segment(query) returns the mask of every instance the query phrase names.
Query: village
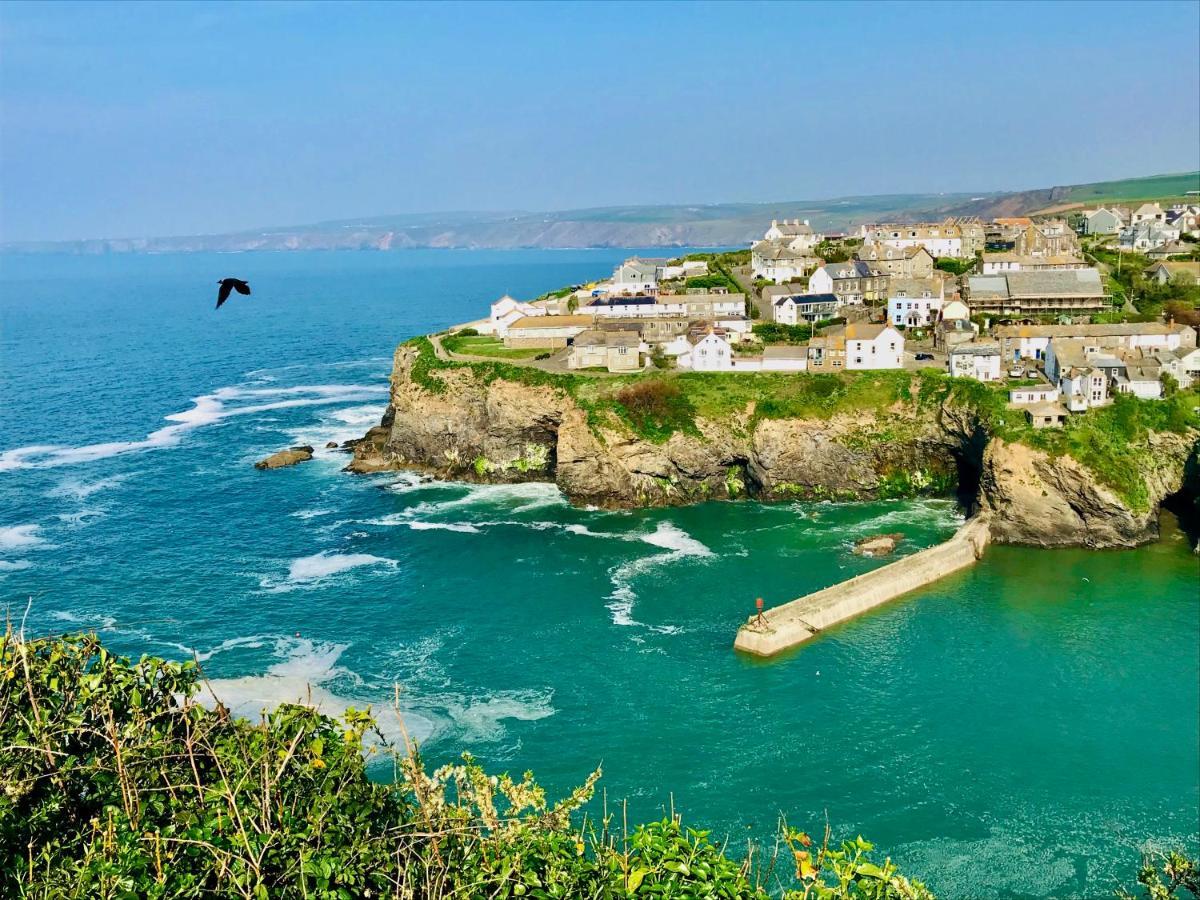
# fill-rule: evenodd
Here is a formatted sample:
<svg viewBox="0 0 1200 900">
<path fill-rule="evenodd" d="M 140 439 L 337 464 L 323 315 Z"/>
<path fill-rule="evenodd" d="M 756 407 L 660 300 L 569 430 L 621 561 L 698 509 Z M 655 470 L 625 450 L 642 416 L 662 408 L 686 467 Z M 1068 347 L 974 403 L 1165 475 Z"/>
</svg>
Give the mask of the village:
<svg viewBox="0 0 1200 900">
<path fill-rule="evenodd" d="M 1071 415 L 1111 403 L 1117 393 L 1152 400 L 1200 380 L 1195 297 L 1200 282 L 1200 205 L 1144 203 L 1134 208 L 1103 206 L 1060 216 L 949 219 L 935 223 L 864 224 L 852 233 L 817 230 L 806 219 L 774 220 L 749 250 L 690 254 L 677 259 L 634 256 L 617 265 L 607 280 L 572 286 L 526 302 L 505 295 L 492 304 L 488 317 L 456 327 L 435 343 L 440 354 L 465 361 L 496 358 L 549 371 L 606 374 L 666 369 L 732 373 L 835 373 L 871 370 L 930 369 L 994 384 L 1035 428 L 1063 426 Z M 1183 299 L 1148 314 L 1135 303 L 1152 294 Z M 1131 265 L 1144 297 L 1129 296 Z"/>
</svg>

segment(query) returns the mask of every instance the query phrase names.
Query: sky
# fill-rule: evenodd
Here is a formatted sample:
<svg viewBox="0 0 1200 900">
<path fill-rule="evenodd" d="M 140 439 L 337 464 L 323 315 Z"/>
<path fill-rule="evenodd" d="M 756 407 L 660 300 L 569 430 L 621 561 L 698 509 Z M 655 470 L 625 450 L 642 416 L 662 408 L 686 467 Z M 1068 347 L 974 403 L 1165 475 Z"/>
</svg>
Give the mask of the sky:
<svg viewBox="0 0 1200 900">
<path fill-rule="evenodd" d="M 184 235 L 376 215 L 457 210 L 554 210 L 610 205 L 798 200 L 885 193 L 1013 190 L 1200 169 L 1200 1 L 1175 3 L 568 3 L 0 3 L 0 241 Z"/>
</svg>

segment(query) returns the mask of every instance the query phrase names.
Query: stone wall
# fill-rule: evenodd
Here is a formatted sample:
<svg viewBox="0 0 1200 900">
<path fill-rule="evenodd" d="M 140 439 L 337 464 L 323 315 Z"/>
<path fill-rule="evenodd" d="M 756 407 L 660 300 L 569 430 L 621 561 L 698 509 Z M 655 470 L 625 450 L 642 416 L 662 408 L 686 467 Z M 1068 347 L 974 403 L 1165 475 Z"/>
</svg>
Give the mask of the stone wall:
<svg viewBox="0 0 1200 900">
<path fill-rule="evenodd" d="M 740 628 L 734 645 L 737 650 L 764 657 L 773 655 L 804 642 L 828 627 L 849 619 L 973 564 L 981 557 L 990 540 L 989 522 L 984 516 L 976 516 L 967 522 L 946 542 L 903 558 L 890 564 L 764 612 L 761 623 L 757 615 L 753 616 Z"/>
</svg>

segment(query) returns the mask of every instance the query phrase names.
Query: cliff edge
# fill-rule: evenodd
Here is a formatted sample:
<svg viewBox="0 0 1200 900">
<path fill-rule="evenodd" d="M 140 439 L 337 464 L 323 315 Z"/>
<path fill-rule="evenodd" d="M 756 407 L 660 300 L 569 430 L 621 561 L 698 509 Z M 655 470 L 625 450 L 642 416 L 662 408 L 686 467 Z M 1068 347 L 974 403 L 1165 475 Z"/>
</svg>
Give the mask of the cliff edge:
<svg viewBox="0 0 1200 900">
<path fill-rule="evenodd" d="M 573 503 L 613 508 L 679 504 L 726 498 L 863 500 L 957 492 L 965 507 L 990 513 L 995 541 L 1043 546 L 1129 547 L 1157 538 L 1159 505 L 1185 488 L 1185 470 L 1194 469 L 1200 432 L 1191 421 L 1171 432 L 1146 431 L 1138 445 L 1122 443 L 1137 459 L 1114 475 L 1097 471 L 1051 445 L 1048 450 L 1012 439 L 1015 416 L 994 401 L 1000 394 L 983 384 L 900 372 L 834 376 L 669 374 L 613 379 L 547 372 L 503 364 L 461 364 L 437 359 L 425 338 L 402 344 L 395 353 L 389 407 L 382 423 L 356 445 L 350 472 L 417 469 L 448 479 L 488 482 L 553 481 Z M 624 393 L 638 381 L 668 384 L 648 412 Z"/>
</svg>

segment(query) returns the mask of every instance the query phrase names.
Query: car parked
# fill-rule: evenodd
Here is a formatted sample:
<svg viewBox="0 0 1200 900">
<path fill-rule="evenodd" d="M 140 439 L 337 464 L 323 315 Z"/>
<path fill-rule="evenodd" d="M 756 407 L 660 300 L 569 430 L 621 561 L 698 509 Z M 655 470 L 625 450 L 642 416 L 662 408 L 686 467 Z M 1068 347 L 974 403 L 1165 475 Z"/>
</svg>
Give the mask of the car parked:
<svg viewBox="0 0 1200 900">
<path fill-rule="evenodd" d="M 926 353 L 920 352 L 915 354 L 915 359 L 918 361 L 929 361 L 934 359 L 933 353 Z"/>
</svg>

